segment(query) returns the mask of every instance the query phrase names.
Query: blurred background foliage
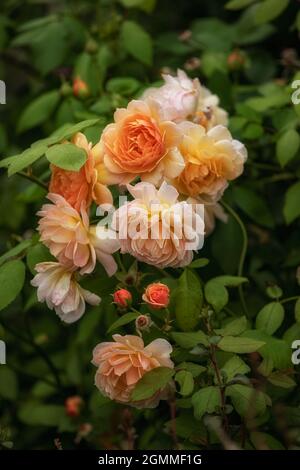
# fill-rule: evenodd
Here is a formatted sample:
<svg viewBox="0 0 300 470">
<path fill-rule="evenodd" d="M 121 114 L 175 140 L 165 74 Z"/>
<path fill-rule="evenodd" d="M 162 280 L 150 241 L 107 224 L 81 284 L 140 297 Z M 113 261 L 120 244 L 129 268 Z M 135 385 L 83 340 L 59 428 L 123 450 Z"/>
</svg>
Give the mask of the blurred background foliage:
<svg viewBox="0 0 300 470">
<path fill-rule="evenodd" d="M 291 100 L 293 80 L 300 79 L 299 37 L 300 23 L 299 1 L 293 0 L 175 0 L 2 0 L 0 18 L 0 77 L 7 85 L 7 105 L 0 105 L 0 156 L 5 157 L 19 153 L 35 141 L 48 135 L 63 124 L 98 118 L 98 123 L 85 131 L 90 141 L 97 142 L 102 129 L 112 118 L 113 111 L 141 93 L 143 89 L 161 81 L 161 73 L 183 68 L 191 77 L 199 77 L 201 82 L 219 96 L 230 117 L 230 128 L 234 136 L 246 144 L 250 155 L 243 176 L 226 191 L 225 199 L 238 213 L 245 223 L 249 238 L 245 274 L 251 281 L 245 290 L 248 309 L 253 318 L 269 298 L 279 298 L 278 285 L 286 298 L 299 296 L 299 277 L 295 275 L 300 262 L 299 224 L 300 208 L 300 104 L 294 105 Z M 98 273 L 92 287 L 104 299 L 99 307 L 92 309 L 72 328 L 65 327 L 56 316 L 36 301 L 35 293 L 29 283 L 36 260 L 47 257 L 33 233 L 37 222 L 35 214 L 45 193 L 43 188 L 17 175 L 9 178 L 0 170 L 0 254 L 19 246 L 12 257 L 26 251 L 27 272 L 24 291 L 1 313 L 0 336 L 7 344 L 7 366 L 0 366 L 0 440 L 4 447 L 27 448 L 55 448 L 54 439 L 60 438 L 64 448 L 125 448 L 134 445 L 138 448 L 172 448 L 169 405 L 163 404 L 159 410 L 137 411 L 119 406 L 102 397 L 93 386 L 94 369 L 90 364 L 92 347 L 104 338 L 108 327 L 117 317 L 110 295 L 118 282 Z M 270 448 L 283 448 L 289 440 L 299 446 L 300 412 L 297 389 L 273 387 L 272 394 L 275 406 L 251 434 L 246 446 L 256 449 L 262 432 Z M 202 255 L 212 261 L 201 273 L 205 280 L 215 275 L 236 273 L 242 244 L 241 231 L 235 219 L 229 216 L 228 224 L 218 222 L 215 231 L 207 240 Z M 189 409 L 182 408 L 176 421 L 177 434 L 186 448 L 213 447 L 218 441 L 212 432 L 209 442 L 201 424 L 194 419 Z M 300 339 L 300 305 L 294 310 L 294 302 L 286 302 L 286 318 L 277 333 L 289 346 L 294 339 Z M 80 417 L 71 418 L 65 414 L 65 398 L 79 394 L 84 401 Z M 49 175 L 46 161 L 39 161 L 33 169 L 46 181 Z M 229 308 L 238 314 L 240 306 L 232 301 Z M 278 437 L 286 428 L 285 440 Z M 0 257 L 1 265 L 8 258 Z M 277 415 L 279 424 L 274 424 Z"/>
</svg>

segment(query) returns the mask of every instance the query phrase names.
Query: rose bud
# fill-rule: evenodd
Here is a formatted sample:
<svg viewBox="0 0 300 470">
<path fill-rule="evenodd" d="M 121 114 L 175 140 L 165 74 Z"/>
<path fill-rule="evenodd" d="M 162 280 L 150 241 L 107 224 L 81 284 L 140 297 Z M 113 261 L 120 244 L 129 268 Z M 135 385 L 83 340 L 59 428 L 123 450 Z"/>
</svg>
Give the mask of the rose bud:
<svg viewBox="0 0 300 470">
<path fill-rule="evenodd" d="M 83 399 L 79 396 L 70 396 L 72 397 L 68 397 L 65 401 L 65 410 L 67 415 L 71 417 L 77 417 L 81 414 L 80 413 L 83 403 Z"/>
<path fill-rule="evenodd" d="M 135 323 L 136 329 L 139 331 L 143 331 L 148 330 L 152 323 L 151 318 L 147 315 L 141 315 L 137 317 Z"/>
<path fill-rule="evenodd" d="M 113 295 L 114 302 L 118 307 L 122 308 L 126 308 L 131 305 L 132 300 L 132 296 L 130 292 L 128 290 L 124 289 L 118 289 Z"/>
<path fill-rule="evenodd" d="M 245 57 L 244 53 L 243 53 L 237 49 L 237 50 L 232 51 L 227 58 L 227 64 L 230 70 L 239 70 L 243 68 L 245 64 Z"/>
<path fill-rule="evenodd" d="M 89 89 L 87 83 L 80 78 L 81 77 L 76 77 L 73 82 L 73 92 L 74 96 L 75 96 L 82 99 L 83 98 L 87 98 L 85 97 L 89 96 Z"/>
<path fill-rule="evenodd" d="M 160 283 L 152 283 L 146 288 L 142 298 L 148 305 L 155 309 L 159 309 L 167 307 L 169 303 L 169 299 L 170 291 L 168 286 L 164 284 Z"/>
</svg>

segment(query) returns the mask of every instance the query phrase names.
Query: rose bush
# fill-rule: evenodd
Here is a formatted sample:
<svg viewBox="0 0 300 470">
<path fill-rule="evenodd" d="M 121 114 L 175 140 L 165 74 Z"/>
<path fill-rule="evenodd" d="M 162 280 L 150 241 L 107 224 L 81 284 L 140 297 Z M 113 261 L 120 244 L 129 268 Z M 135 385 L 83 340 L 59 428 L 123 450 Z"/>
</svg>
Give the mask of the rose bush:
<svg viewBox="0 0 300 470">
<path fill-rule="evenodd" d="M 300 447 L 299 361 L 295 341 L 300 340 L 299 257 L 299 106 L 295 82 L 300 61 L 295 48 L 299 34 L 299 14 L 293 2 L 282 2 L 275 10 L 269 1 L 245 2 L 206 2 L 195 20 L 195 3 L 180 1 L 174 10 L 168 0 L 157 2 L 100 1 L 98 6 L 79 0 L 78 10 L 48 3 L 4 2 L 0 23 L 1 78 L 7 82 L 7 104 L 0 106 L 6 117 L 0 125 L 0 211 L 0 339 L 7 343 L 7 365 L 0 365 L 0 446 L 20 448 L 54 448 L 54 439 L 60 438 L 62 448 L 121 449 L 205 449 L 237 447 L 244 449 L 291 449 Z"/>
</svg>

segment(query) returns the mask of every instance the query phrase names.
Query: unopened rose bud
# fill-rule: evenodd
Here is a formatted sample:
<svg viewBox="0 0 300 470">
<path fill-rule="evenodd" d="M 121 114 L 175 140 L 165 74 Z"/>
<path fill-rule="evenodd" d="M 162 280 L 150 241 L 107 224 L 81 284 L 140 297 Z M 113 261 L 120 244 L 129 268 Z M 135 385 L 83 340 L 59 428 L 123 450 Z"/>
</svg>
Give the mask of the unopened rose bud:
<svg viewBox="0 0 300 470">
<path fill-rule="evenodd" d="M 164 284 L 160 283 L 151 283 L 146 289 L 142 297 L 145 302 L 153 308 L 156 309 L 166 308 L 168 306 L 169 302 L 170 291 L 168 286 Z"/>
<path fill-rule="evenodd" d="M 87 83 L 80 78 L 81 77 L 76 77 L 73 82 L 73 92 L 74 96 L 75 96 L 82 99 L 88 97 L 90 93 L 89 90 Z"/>
<path fill-rule="evenodd" d="M 136 318 L 135 325 L 137 330 L 142 331 L 148 330 L 152 323 L 151 318 L 147 315 L 141 315 Z"/>
<path fill-rule="evenodd" d="M 93 429 L 93 427 L 91 423 L 82 423 L 79 427 L 77 434 L 74 441 L 76 443 L 74 444 L 79 444 L 83 438 L 87 437 L 91 432 Z"/>
<path fill-rule="evenodd" d="M 132 296 L 130 292 L 128 290 L 124 289 L 118 289 L 113 295 L 113 300 L 116 305 L 121 308 L 126 308 L 130 306 L 132 302 Z"/>
<path fill-rule="evenodd" d="M 185 42 L 189 40 L 191 38 L 192 34 L 191 30 L 186 30 L 182 32 L 181 32 L 178 37 L 180 41 Z"/>
<path fill-rule="evenodd" d="M 70 396 L 72 397 L 68 397 L 65 401 L 65 410 L 67 415 L 71 417 L 78 417 L 80 414 L 83 403 L 82 397 L 78 396 Z"/>
<path fill-rule="evenodd" d="M 193 71 L 201 67 L 201 62 L 199 58 L 195 57 L 192 57 L 186 61 L 184 65 L 184 68 L 189 71 Z"/>
<path fill-rule="evenodd" d="M 239 70 L 243 68 L 245 64 L 245 57 L 244 53 L 243 53 L 237 49 L 237 50 L 232 51 L 227 58 L 227 64 L 230 70 Z"/>
</svg>

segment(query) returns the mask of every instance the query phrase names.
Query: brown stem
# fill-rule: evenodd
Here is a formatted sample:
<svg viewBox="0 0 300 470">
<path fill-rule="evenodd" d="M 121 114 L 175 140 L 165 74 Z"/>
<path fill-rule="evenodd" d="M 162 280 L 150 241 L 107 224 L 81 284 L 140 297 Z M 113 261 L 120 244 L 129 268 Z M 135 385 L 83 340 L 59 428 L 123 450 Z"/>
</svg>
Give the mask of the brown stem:
<svg viewBox="0 0 300 470">
<path fill-rule="evenodd" d="M 169 402 L 170 411 L 171 419 L 171 425 L 170 429 L 172 438 L 174 443 L 175 449 L 178 450 L 179 448 L 179 443 L 177 435 L 176 426 L 176 407 L 175 400 L 173 397 Z"/>
<path fill-rule="evenodd" d="M 215 345 L 211 344 L 210 347 L 210 356 L 213 367 L 215 371 L 218 384 L 220 392 L 221 400 L 221 404 L 223 423 L 226 432 L 228 432 L 229 425 L 228 420 L 228 418 L 225 411 L 226 402 L 225 395 L 225 388 L 224 388 L 219 368 L 216 359 L 215 350 L 216 352 Z"/>
</svg>

